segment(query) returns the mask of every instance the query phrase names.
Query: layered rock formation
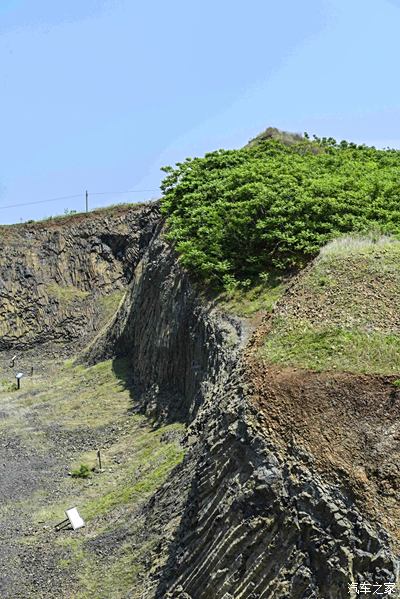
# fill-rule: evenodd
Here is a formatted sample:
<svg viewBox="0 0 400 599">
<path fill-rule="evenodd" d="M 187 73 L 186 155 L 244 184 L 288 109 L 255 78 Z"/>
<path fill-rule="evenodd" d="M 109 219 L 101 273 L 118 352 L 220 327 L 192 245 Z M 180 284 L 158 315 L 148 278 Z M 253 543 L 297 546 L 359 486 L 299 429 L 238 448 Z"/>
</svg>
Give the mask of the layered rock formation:
<svg viewBox="0 0 400 599">
<path fill-rule="evenodd" d="M 154 204 L 127 209 L 121 208 L 106 212 L 100 211 L 85 215 L 79 215 L 35 223 L 1 228 L 0 237 L 0 349 L 24 349 L 52 341 L 65 342 L 85 342 L 99 325 L 101 314 L 98 298 L 125 288 L 153 233 L 155 224 L 159 217 L 158 206 Z"/>
<path fill-rule="evenodd" d="M 156 419 L 180 419 L 188 423 L 187 443 L 189 450 L 186 460 L 145 509 L 147 530 L 161 537 L 148 578 L 132 597 L 169 597 L 192 599 L 257 599 L 273 597 L 329 599 L 348 598 L 363 584 L 372 590 L 384 589 L 397 579 L 399 561 L 390 539 L 379 520 L 374 522 L 363 508 L 362 497 L 357 500 L 348 481 L 333 469 L 328 475 L 319 466 L 318 456 L 296 443 L 295 436 L 288 442 L 271 432 L 256 400 L 258 389 L 252 373 L 252 349 L 244 349 L 246 338 L 242 325 L 201 300 L 158 229 L 135 273 L 127 298 L 107 332 L 95 340 L 87 356 L 91 362 L 115 355 L 130 356 L 137 405 Z"/>
<path fill-rule="evenodd" d="M 399 563 L 394 532 L 390 537 L 378 512 L 373 516 L 363 503 L 363 490 L 357 495 L 338 464 L 322 467 L 317 448 L 296 431 L 297 418 L 281 418 L 287 408 L 267 396 L 259 381 L 254 352 L 257 334 L 252 339 L 245 324 L 219 311 L 216 306 L 206 302 L 181 267 L 174 252 L 163 237 L 162 223 L 156 203 L 133 211 L 67 221 L 61 226 L 25 226 L 2 241 L 6 259 L 1 261 L 2 348 L 31 347 L 48 340 L 89 340 L 96 328 L 97 334 L 79 360 L 92 363 L 118 355 L 130 358 L 134 405 L 158 422 L 179 420 L 187 424 L 187 456 L 142 510 L 143 530 L 134 542 L 146 544 L 150 539 L 158 541 L 146 563 L 147 573 L 139 588 L 132 590 L 131 598 L 228 599 L 304 598 L 323 599 L 342 599 L 357 595 L 355 590 L 349 593 L 349 585 L 370 585 L 371 592 L 397 582 Z M 126 289 L 126 297 L 105 329 L 98 331 L 99 319 L 95 299 L 116 289 Z M 70 301 L 62 302 L 62 294 L 47 291 L 55 286 L 69 290 Z M 263 383 L 268 389 L 270 373 L 263 369 Z M 363 403 L 362 388 L 358 402 Z"/>
<path fill-rule="evenodd" d="M 216 309 L 200 301 L 196 290 L 191 284 L 189 278 L 179 265 L 174 250 L 163 240 L 161 223 L 143 258 L 136 268 L 126 299 L 105 333 L 94 339 L 85 358 L 91 363 L 114 356 L 129 356 L 132 366 L 132 381 L 136 400 L 148 414 L 162 420 L 173 420 L 192 421 L 201 405 L 214 393 L 217 379 L 231 371 L 237 358 L 237 345 L 241 338 L 241 324 L 233 318 L 222 318 Z"/>
</svg>

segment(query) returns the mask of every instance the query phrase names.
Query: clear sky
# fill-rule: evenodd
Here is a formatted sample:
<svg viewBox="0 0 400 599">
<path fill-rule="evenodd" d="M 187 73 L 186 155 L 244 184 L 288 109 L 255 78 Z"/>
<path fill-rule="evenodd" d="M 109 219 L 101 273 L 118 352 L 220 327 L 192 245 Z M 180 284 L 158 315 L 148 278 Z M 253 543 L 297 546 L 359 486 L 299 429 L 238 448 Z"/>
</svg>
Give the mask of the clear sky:
<svg viewBox="0 0 400 599">
<path fill-rule="evenodd" d="M 91 207 L 159 196 L 160 166 L 222 147 L 239 147 L 268 126 L 372 144 L 400 148 L 400 97 L 399 58 L 400 0 L 204 0 L 197 2 L 178 0 L 63 0 L 0 0 L 0 136 L 0 222 L 7 223 L 63 213 L 65 209 L 82 209 L 85 188 L 91 193 L 149 189 L 141 193 L 90 195 Z M 39 201 L 76 194 L 80 197 L 15 208 L 5 206 Z"/>
</svg>

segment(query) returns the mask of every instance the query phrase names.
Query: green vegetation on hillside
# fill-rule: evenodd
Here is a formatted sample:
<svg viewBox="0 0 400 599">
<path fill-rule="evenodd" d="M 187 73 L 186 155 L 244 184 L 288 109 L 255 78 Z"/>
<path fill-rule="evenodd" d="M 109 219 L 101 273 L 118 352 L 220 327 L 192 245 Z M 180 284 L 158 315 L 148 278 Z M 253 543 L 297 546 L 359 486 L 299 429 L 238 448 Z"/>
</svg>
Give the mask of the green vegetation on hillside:
<svg viewBox="0 0 400 599">
<path fill-rule="evenodd" d="M 380 332 L 352 331 L 346 331 L 340 328 L 312 328 L 307 323 L 290 321 L 285 323 L 280 321 L 267 339 L 262 352 L 263 357 L 274 363 L 278 363 L 305 368 L 318 371 L 325 370 L 334 370 L 361 373 L 390 374 L 400 374 L 400 335 L 386 334 Z"/>
<path fill-rule="evenodd" d="M 331 139 L 308 139 L 297 136 L 261 136 L 245 147 L 237 150 L 220 150 L 206 154 L 203 158 L 189 158 L 173 167 L 165 167 L 166 176 L 162 184 L 163 193 L 162 209 L 167 221 L 169 239 L 175 243 L 183 264 L 203 280 L 217 287 L 234 288 L 239 281 L 256 281 L 261 273 L 275 269 L 285 270 L 302 267 L 329 241 L 339 235 L 375 229 L 393 234 L 400 233 L 400 153 L 395 150 L 379 150 L 346 142 L 337 143 Z"/>
<path fill-rule="evenodd" d="M 400 301 L 400 242 L 389 237 L 373 238 L 350 237 L 336 240 L 324 247 L 315 262 L 298 276 L 290 290 L 278 305 L 272 321 L 272 328 L 261 351 L 261 355 L 270 362 L 318 370 L 335 369 L 341 371 L 390 374 L 400 373 L 400 316 L 397 309 Z"/>
<path fill-rule="evenodd" d="M 276 302 L 282 295 L 285 289 L 285 280 L 282 278 L 266 277 L 261 278 L 262 282 L 246 286 L 244 285 L 237 289 L 230 289 L 219 294 L 217 298 L 220 306 L 227 311 L 242 317 L 249 317 L 260 311 L 265 312 L 272 312 Z"/>
<path fill-rule="evenodd" d="M 78 288 L 73 285 L 59 285 L 54 281 L 45 285 L 48 294 L 56 299 L 60 302 L 64 303 L 68 303 L 72 302 L 76 300 L 82 300 L 86 298 L 89 294 L 89 292 L 82 290 Z"/>
</svg>

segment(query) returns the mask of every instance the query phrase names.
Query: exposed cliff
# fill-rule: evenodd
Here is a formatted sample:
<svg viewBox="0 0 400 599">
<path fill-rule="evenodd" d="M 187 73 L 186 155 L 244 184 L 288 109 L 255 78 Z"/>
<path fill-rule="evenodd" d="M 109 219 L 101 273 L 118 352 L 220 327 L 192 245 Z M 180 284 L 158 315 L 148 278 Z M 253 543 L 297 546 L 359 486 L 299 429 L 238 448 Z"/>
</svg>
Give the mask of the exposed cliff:
<svg viewBox="0 0 400 599">
<path fill-rule="evenodd" d="M 296 418 L 290 419 L 290 435 L 283 424 L 279 431 L 270 423 L 268 402 L 261 407 L 259 399 L 262 389 L 253 357 L 257 337 L 243 350 L 246 340 L 241 324 L 201 300 L 158 230 L 135 272 L 127 298 L 106 334 L 94 341 L 89 353 L 91 361 L 114 355 L 127 355 L 131 361 L 136 400 L 141 408 L 158 419 L 178 418 L 189 423 L 187 442 L 190 449 L 186 459 L 146 508 L 146 529 L 159 536 L 158 547 L 152 558 L 153 566 L 143 588 L 132 591 L 132 597 L 145 597 L 210 598 L 348 598 L 350 584 L 370 583 L 372 589 L 396 581 L 399 561 L 381 519 L 364 508 L 366 496 L 361 490 L 357 498 L 354 488 L 337 463 L 322 469 L 318 446 L 307 444 L 296 432 Z M 361 387 L 353 402 L 362 401 L 366 390 Z M 268 387 L 268 369 L 264 370 L 263 384 Z M 300 395 L 293 401 L 303 402 Z"/>
<path fill-rule="evenodd" d="M 200 407 L 209 396 L 214 396 L 217 380 L 226 377 L 235 364 L 242 335 L 240 323 L 236 319 L 221 316 L 217 310 L 199 298 L 199 294 L 190 282 L 188 275 L 179 265 L 176 254 L 163 238 L 163 230 L 160 224 L 144 256 L 134 272 L 131 285 L 124 302 L 105 332 L 93 340 L 86 358 L 91 363 L 114 356 L 128 356 L 132 366 L 132 380 L 135 398 L 145 411 L 158 419 L 192 421 Z"/>
<path fill-rule="evenodd" d="M 322 393 L 315 381 L 307 385 L 301 371 L 296 385 L 283 371 L 278 374 L 256 354 L 268 329 L 268 319 L 257 331 L 203 299 L 165 239 L 157 204 L 130 211 L 78 219 L 61 225 L 33 225 L 2 235 L 7 261 L 1 262 L 4 333 L 1 348 L 42 348 L 42 341 L 72 340 L 74 349 L 90 340 L 87 349 L 80 353 L 79 362 L 94 364 L 111 357 L 117 377 L 122 357 L 128 366 L 122 382 L 131 392 L 133 409 L 152 417 L 155 427 L 178 420 L 187 426 L 184 442 L 187 457 L 142 502 L 135 505 L 133 516 L 128 518 L 126 507 L 113 517 L 95 540 L 88 531 L 85 544 L 96 554 L 112 553 L 117 545 L 130 539 L 131 599 L 252 599 L 281 598 L 348 599 L 350 584 L 370 584 L 372 590 L 397 581 L 399 565 L 396 528 L 398 513 L 389 506 L 396 500 L 397 478 L 387 471 L 381 486 L 373 479 L 364 484 L 359 469 L 354 474 L 349 436 L 335 436 L 343 422 L 342 404 L 352 408 L 352 423 L 364 415 L 362 408 L 371 399 L 366 386 L 323 379 L 333 393 Z M 102 327 L 98 298 L 116 290 L 127 291 L 114 317 Z M 111 424 L 78 438 L 85 452 L 105 438 L 111 444 Z M 376 465 L 377 439 L 362 445 L 362 427 L 357 432 L 357 460 L 368 444 L 366 473 Z M 329 422 L 340 422 L 329 429 L 336 449 L 325 459 L 330 444 L 321 442 L 324 410 L 329 409 Z M 73 291 L 73 299 L 64 303 L 46 290 L 55 286 Z M 125 411 L 116 430 L 139 436 L 139 425 L 129 425 Z M 80 398 L 90 420 L 90 388 L 83 393 L 78 384 L 73 402 Z M 137 483 L 147 462 L 125 472 Z M 54 592 L 48 583 L 44 597 L 53 597 L 68 587 L 61 584 Z M 381 380 L 380 401 L 390 401 L 389 390 Z M 395 401 L 385 426 L 398 419 L 398 408 Z M 97 375 L 99 396 L 102 384 L 101 369 L 92 371 L 90 386 Z M 46 408 L 46 398 L 31 418 L 34 424 Z M 383 510 L 379 510 L 379 496 L 390 493 Z M 38 571 L 53 558 L 33 561 Z M 110 411 L 106 385 L 102 410 Z M 118 402 L 118 391 L 114 389 L 111 400 Z M 313 401 L 313 393 L 322 404 L 320 409 Z M 133 443 L 134 451 L 141 452 L 140 443 Z M 150 451 L 158 453 L 153 439 Z M 60 549 L 54 540 L 54 556 Z M 102 589 L 97 596 L 109 598 Z M 60 441 L 66 432 L 57 430 Z M 166 440 L 175 432 L 167 429 Z M 161 467 L 155 458 L 153 469 Z M 85 373 L 79 385 L 85 385 Z"/>
<path fill-rule="evenodd" d="M 117 301 L 126 286 L 152 235 L 159 216 L 157 203 L 134 208 L 124 207 L 35 223 L 0 228 L 0 349 L 23 349 L 54 341 L 62 343 L 87 341 L 107 314 L 107 301 L 101 303 L 100 298 L 113 295 Z"/>
</svg>

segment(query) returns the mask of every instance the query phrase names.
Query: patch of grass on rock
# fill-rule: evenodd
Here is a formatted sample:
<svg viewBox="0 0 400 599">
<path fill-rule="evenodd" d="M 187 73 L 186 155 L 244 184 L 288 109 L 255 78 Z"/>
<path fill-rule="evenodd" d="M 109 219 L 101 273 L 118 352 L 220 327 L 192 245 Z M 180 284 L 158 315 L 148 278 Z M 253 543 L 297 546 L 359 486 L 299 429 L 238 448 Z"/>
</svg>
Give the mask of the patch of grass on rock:
<svg viewBox="0 0 400 599">
<path fill-rule="evenodd" d="M 331 369 L 359 373 L 367 373 L 394 374 L 400 372 L 400 335 L 383 333 L 379 331 L 346 330 L 332 327 L 328 328 L 317 328 L 304 321 L 288 320 L 279 319 L 274 325 L 273 331 L 268 336 L 263 347 L 260 351 L 262 357 L 273 363 L 301 367 L 318 371 Z"/>
<path fill-rule="evenodd" d="M 55 282 L 50 282 L 46 286 L 47 293 L 62 302 L 66 303 L 70 303 L 76 300 L 82 300 L 86 298 L 90 295 L 88 291 L 82 290 L 72 285 L 60 285 Z"/>
<path fill-rule="evenodd" d="M 117 290 L 109 294 L 102 296 L 99 300 L 100 307 L 101 311 L 102 320 L 106 322 L 115 314 L 121 301 L 125 294 L 124 290 Z"/>
<path fill-rule="evenodd" d="M 272 326 L 260 355 L 271 362 L 317 370 L 336 369 L 350 372 L 392 374 L 400 372 L 400 316 L 397 307 L 400 301 L 400 243 L 396 238 L 371 234 L 367 236 L 354 235 L 336 239 L 323 248 L 314 262 L 297 276 L 290 287 L 277 304 L 271 322 Z"/>
<path fill-rule="evenodd" d="M 271 312 L 278 299 L 283 295 L 285 288 L 285 280 L 281 277 L 272 276 L 265 273 L 264 279 L 257 283 L 250 284 L 244 287 L 237 287 L 228 292 L 225 292 L 219 295 L 218 300 L 219 305 L 227 311 L 242 317 L 249 317 L 260 311 L 267 312 Z"/>
</svg>

